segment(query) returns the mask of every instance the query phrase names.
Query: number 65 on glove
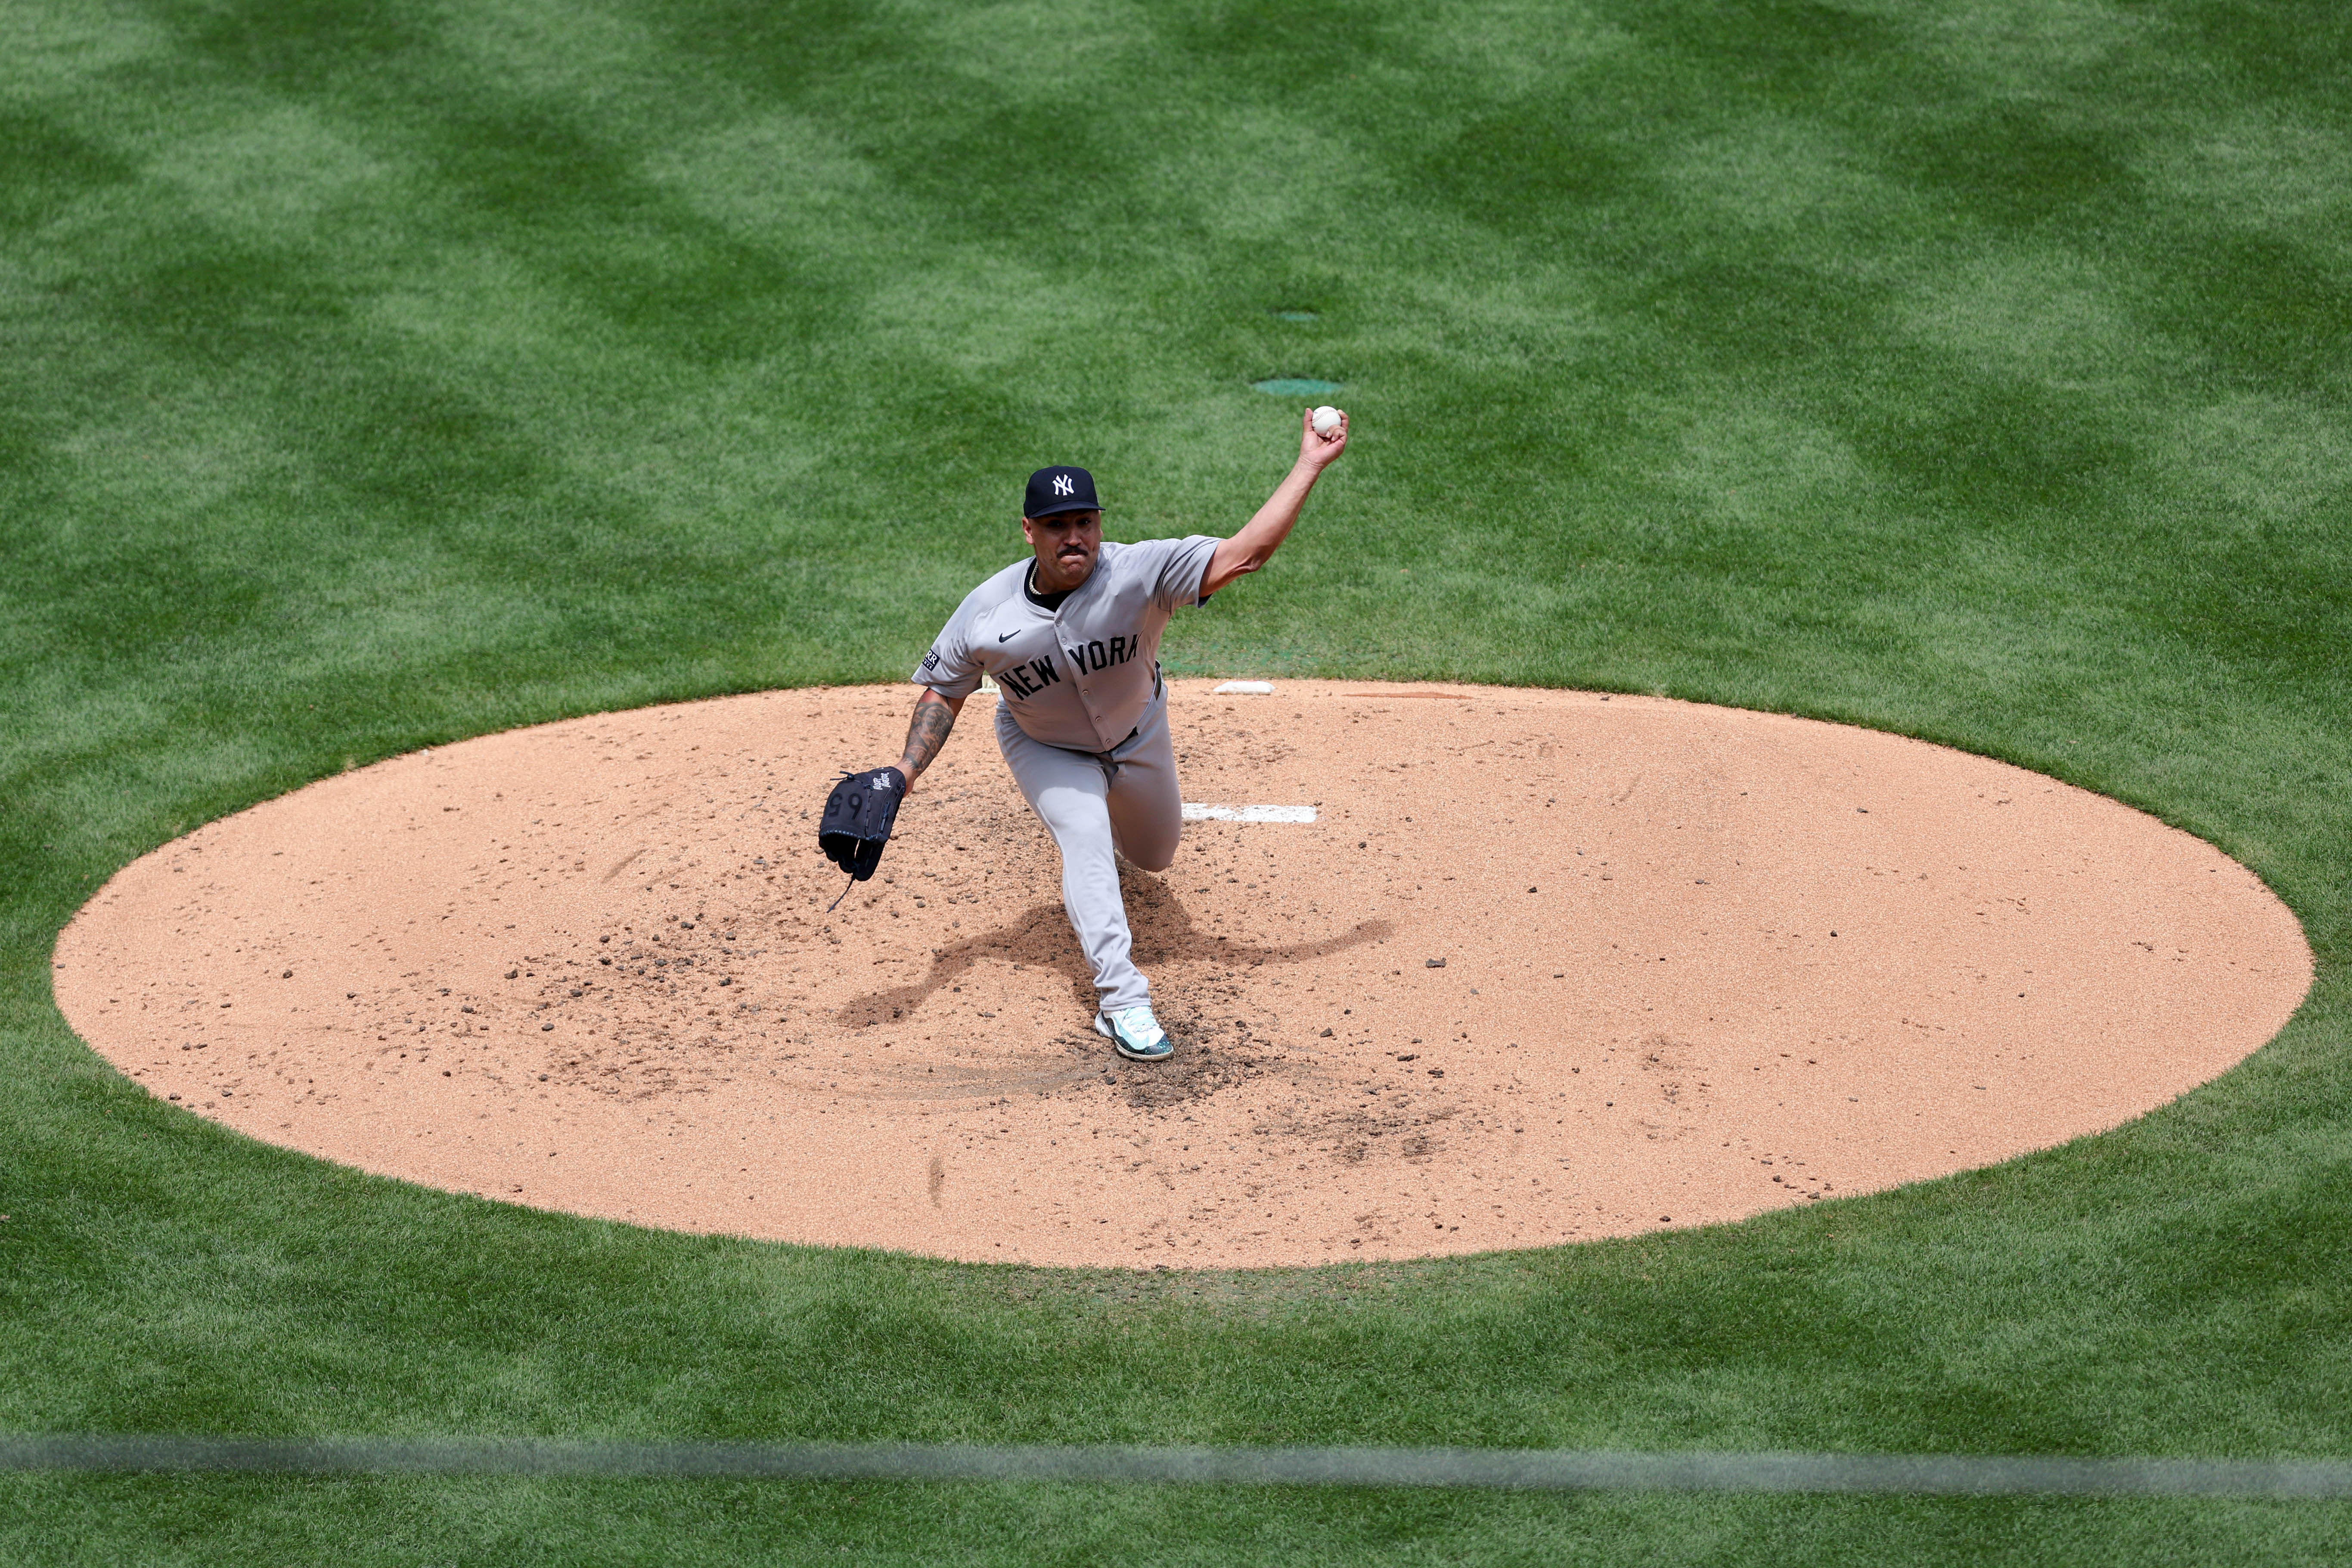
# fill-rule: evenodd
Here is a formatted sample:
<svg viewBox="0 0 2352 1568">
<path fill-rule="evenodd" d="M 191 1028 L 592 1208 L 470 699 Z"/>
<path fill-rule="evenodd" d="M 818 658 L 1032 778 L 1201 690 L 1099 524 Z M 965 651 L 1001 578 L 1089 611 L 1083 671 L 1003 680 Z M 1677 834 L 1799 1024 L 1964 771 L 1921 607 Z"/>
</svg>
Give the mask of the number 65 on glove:
<svg viewBox="0 0 2352 1568">
<path fill-rule="evenodd" d="M 893 765 L 844 777 L 832 789 L 822 813 L 818 835 L 819 846 L 832 861 L 858 882 L 871 879 L 891 832 L 908 782 L 901 771 Z"/>
</svg>

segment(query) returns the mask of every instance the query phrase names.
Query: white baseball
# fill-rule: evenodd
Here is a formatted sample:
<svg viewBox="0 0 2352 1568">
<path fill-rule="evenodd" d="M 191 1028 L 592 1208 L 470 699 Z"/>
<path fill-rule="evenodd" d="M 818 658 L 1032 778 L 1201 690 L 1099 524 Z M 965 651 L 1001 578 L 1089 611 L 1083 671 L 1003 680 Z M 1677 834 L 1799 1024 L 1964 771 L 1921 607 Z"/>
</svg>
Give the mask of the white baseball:
<svg viewBox="0 0 2352 1568">
<path fill-rule="evenodd" d="M 1328 437 L 1340 428 L 1343 417 L 1339 410 L 1329 405 L 1317 407 L 1312 413 L 1311 421 L 1312 427 L 1317 435 Z"/>
</svg>

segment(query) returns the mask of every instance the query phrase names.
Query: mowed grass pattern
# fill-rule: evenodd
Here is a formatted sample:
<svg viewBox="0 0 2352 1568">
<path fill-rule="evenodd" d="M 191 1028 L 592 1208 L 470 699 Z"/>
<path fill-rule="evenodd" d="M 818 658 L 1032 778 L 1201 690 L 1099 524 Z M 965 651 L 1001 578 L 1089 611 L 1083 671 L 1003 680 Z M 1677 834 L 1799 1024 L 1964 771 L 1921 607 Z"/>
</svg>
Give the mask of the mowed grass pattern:
<svg viewBox="0 0 2352 1568">
<path fill-rule="evenodd" d="M 2352 13 L 2317 2 L 1216 4 L 10 2 L 0 38 L 0 1425 L 8 1430 L 1570 1446 L 2307 1457 L 2352 1455 L 2347 934 L 2352 934 Z M 351 764 L 457 736 L 665 698 L 903 675 L 964 590 L 1015 552 L 1018 482 L 1047 461 L 1094 468 L 1118 538 L 1233 530 L 1280 475 L 1299 410 L 1251 386 L 1278 377 L 1342 382 L 1357 436 L 1276 566 L 1171 630 L 1171 668 L 1603 686 L 1846 719 L 1998 754 L 2137 803 L 2244 858 L 2296 909 L 2321 959 L 2314 998 L 2278 1042 L 2221 1081 L 2123 1131 L 1987 1172 L 1701 1234 L 1421 1265 L 1149 1279 L 970 1267 L 642 1233 L 396 1186 L 250 1144 L 149 1100 L 74 1041 L 46 984 L 54 932 L 114 868 L 193 825 Z M 0 1482 L 0 1556 L 29 1563 L 1428 1562 L 2321 1562 L 2352 1551 L 2352 1511 L 2332 1505 L 1361 1494 L 1069 1488 L 21 1478 Z"/>
</svg>

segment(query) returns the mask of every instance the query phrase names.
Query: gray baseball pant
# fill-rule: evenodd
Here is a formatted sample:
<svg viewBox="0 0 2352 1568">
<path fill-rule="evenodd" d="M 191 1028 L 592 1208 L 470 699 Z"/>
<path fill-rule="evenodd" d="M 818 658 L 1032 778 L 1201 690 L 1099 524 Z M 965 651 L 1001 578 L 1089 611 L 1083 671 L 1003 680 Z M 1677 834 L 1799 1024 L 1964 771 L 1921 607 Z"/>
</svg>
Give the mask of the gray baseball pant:
<svg viewBox="0 0 2352 1568">
<path fill-rule="evenodd" d="M 1004 701 L 999 701 L 995 729 L 1001 750 L 1024 797 L 1055 837 L 1063 862 L 1063 895 L 1066 912 L 1092 970 L 1102 1010 L 1114 1011 L 1149 1003 L 1149 983 L 1132 963 L 1130 933 L 1118 882 L 1117 855 L 1145 870 L 1160 871 L 1172 862 L 1181 833 L 1181 802 L 1163 689 L 1129 738 L 1108 752 L 1094 753 L 1065 749 L 1036 741 L 1021 730 Z"/>
</svg>

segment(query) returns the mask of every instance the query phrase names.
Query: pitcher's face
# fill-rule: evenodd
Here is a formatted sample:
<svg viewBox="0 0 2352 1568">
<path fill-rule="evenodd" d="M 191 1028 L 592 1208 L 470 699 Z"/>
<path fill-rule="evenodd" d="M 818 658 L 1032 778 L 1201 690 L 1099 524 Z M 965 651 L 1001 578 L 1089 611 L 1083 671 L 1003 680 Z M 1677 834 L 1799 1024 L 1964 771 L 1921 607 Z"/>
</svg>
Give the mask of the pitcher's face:
<svg viewBox="0 0 2352 1568">
<path fill-rule="evenodd" d="M 1100 511 L 1090 510 L 1058 513 L 1042 518 L 1023 518 L 1023 531 L 1036 558 L 1035 583 L 1041 592 L 1064 592 L 1082 585 L 1094 569 L 1102 542 Z"/>
</svg>

